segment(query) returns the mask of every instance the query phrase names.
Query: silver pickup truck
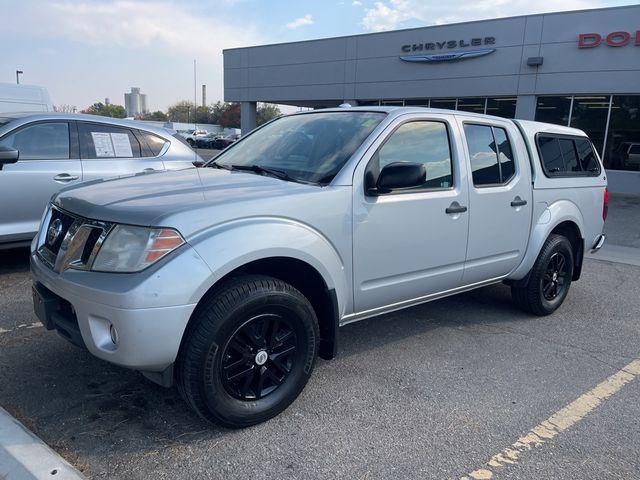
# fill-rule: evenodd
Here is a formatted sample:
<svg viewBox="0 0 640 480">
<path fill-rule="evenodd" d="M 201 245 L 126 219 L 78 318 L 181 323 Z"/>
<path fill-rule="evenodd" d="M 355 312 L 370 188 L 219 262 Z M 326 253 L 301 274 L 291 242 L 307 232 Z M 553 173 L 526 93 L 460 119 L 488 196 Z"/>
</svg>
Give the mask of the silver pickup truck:
<svg viewBox="0 0 640 480">
<path fill-rule="evenodd" d="M 536 315 L 549 315 L 559 307 L 580 275 L 585 251 L 601 248 L 608 200 L 605 172 L 589 139 L 582 131 L 558 126 L 458 112 L 417 108 L 343 108 L 300 113 L 276 119 L 246 136 L 202 168 L 86 183 L 56 194 L 43 216 L 39 233 L 32 243 L 31 261 L 35 312 L 45 326 L 108 362 L 139 370 L 150 379 L 167 387 L 175 383 L 187 403 L 202 417 L 232 427 L 249 426 L 279 414 L 300 394 L 310 376 L 317 356 L 328 359 L 336 355 L 338 326 L 498 282 L 509 284 L 515 304 Z"/>
</svg>

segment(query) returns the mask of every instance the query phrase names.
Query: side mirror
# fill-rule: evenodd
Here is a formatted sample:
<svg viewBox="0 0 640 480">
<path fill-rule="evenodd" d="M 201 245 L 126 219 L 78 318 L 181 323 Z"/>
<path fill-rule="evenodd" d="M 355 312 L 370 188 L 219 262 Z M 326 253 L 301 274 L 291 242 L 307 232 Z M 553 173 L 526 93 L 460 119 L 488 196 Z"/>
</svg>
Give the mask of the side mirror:
<svg viewBox="0 0 640 480">
<path fill-rule="evenodd" d="M 17 162 L 19 158 L 19 151 L 15 149 L 8 147 L 4 146 L 0 146 L 0 171 L 4 164 L 12 164 Z"/>
<path fill-rule="evenodd" d="M 422 185 L 426 180 L 426 170 L 423 164 L 404 162 L 396 162 L 388 165 L 383 168 L 378 177 L 375 188 L 374 194 L 379 193 L 387 193 L 395 189 L 414 187 Z"/>
</svg>

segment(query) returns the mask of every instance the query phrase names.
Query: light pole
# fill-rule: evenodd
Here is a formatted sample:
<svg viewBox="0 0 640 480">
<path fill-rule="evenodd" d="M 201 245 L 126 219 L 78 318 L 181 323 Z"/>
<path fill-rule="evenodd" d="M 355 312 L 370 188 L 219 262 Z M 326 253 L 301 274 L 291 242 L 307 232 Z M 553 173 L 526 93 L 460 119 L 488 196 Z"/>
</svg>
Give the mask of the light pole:
<svg viewBox="0 0 640 480">
<path fill-rule="evenodd" d="M 24 73 L 23 72 L 22 70 L 16 70 L 16 82 L 17 84 L 21 83 L 19 81 L 19 75 Z"/>
</svg>

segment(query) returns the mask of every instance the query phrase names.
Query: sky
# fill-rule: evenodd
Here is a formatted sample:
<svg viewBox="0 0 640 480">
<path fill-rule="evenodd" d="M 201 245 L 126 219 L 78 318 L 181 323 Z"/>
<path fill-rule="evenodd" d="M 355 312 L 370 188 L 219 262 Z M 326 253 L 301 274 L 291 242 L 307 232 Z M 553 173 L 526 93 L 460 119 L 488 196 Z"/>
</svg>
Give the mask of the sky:
<svg viewBox="0 0 640 480">
<path fill-rule="evenodd" d="M 2 15 L 0 70 L 0 82 L 15 83 L 16 70 L 22 70 L 21 83 L 46 86 L 55 105 L 74 105 L 80 110 L 109 98 L 111 103 L 124 105 L 124 93 L 137 86 L 146 94 L 149 110 L 165 110 L 177 101 L 194 99 L 194 59 L 196 63 L 196 103 L 201 104 L 201 84 L 207 84 L 207 104 L 223 99 L 223 49 L 312 39 L 537 13 L 627 5 L 635 2 L 610 0 L 511 0 L 450 0 L 446 2 L 426 0 L 219 0 L 211 1 L 181 0 L 0 0 Z"/>
</svg>

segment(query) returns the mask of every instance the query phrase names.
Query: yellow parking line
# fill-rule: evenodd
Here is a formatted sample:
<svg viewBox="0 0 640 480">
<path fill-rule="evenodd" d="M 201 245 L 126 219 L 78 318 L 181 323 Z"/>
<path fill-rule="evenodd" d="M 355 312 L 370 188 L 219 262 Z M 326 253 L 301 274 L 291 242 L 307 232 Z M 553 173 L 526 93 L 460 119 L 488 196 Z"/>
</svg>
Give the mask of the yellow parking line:
<svg viewBox="0 0 640 480">
<path fill-rule="evenodd" d="M 492 457 L 483 468 L 478 469 L 462 477 L 461 480 L 485 480 L 492 479 L 495 473 L 501 468 L 518 463 L 522 453 L 542 445 L 560 433 L 576 424 L 605 400 L 617 392 L 624 386 L 640 375 L 640 359 L 636 359 L 630 363 L 588 392 L 582 395 L 572 402 L 532 429 L 525 435 L 521 437 L 509 447 Z"/>
</svg>

